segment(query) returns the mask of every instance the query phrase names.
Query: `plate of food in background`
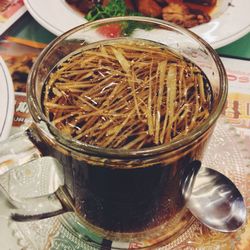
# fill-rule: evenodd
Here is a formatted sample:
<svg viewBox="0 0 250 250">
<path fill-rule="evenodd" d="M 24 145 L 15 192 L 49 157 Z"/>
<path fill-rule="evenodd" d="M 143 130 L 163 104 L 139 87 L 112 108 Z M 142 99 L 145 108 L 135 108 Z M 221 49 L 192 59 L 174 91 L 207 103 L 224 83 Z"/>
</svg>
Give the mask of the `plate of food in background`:
<svg viewBox="0 0 250 250">
<path fill-rule="evenodd" d="M 86 22 L 109 17 L 129 15 L 135 15 L 148 16 L 161 19 L 175 23 L 189 29 L 204 39 L 215 49 L 228 44 L 242 37 L 250 31 L 250 17 L 249 13 L 250 5 L 250 0 L 52 0 L 54 1 L 46 0 L 24 0 L 25 5 L 32 16 L 44 27 L 55 35 L 60 35 L 66 31 L 76 26 Z M 120 31 L 113 30 L 114 33 Z"/>
<path fill-rule="evenodd" d="M 11 77 L 7 67 L 3 59 L 0 56 L 0 108 L 0 141 L 1 141 L 7 138 L 10 132 L 12 125 L 13 116 L 14 112 L 14 94 L 12 78 Z"/>
</svg>

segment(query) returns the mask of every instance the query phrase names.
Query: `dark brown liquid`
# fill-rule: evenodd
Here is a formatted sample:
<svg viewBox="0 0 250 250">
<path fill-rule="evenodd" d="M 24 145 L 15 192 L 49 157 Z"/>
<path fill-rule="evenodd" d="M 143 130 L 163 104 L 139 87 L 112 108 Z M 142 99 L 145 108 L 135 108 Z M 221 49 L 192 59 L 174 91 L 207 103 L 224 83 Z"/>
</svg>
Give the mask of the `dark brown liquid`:
<svg viewBox="0 0 250 250">
<path fill-rule="evenodd" d="M 71 152 L 63 151 L 60 145 L 50 145 L 38 132 L 33 132 L 33 140 L 40 149 L 44 155 L 51 155 L 58 159 L 64 167 L 66 184 L 72 194 L 76 209 L 84 221 L 98 228 L 112 232 L 130 233 L 135 232 L 143 232 L 169 222 L 183 207 L 183 199 L 181 195 L 182 182 L 189 167 L 193 160 L 201 160 L 203 149 L 210 131 L 208 131 L 203 137 L 184 150 L 180 150 L 171 156 L 164 154 L 137 158 L 135 157 L 120 159 L 98 156 L 96 164 L 83 154 L 77 157 Z M 186 122 L 181 119 L 180 123 L 169 126 L 171 130 L 170 139 L 173 140 L 180 135 L 185 136 L 191 126 L 195 129 L 198 124 L 202 124 L 207 116 L 200 115 L 205 111 L 208 115 L 211 108 L 212 94 L 210 86 L 206 77 L 197 66 L 180 56 L 159 45 L 145 42 L 132 41 L 131 46 L 138 47 L 138 51 L 134 50 L 127 56 L 133 60 L 137 60 L 142 48 L 147 48 L 143 53 L 144 74 L 147 70 L 146 62 L 151 63 L 147 57 L 151 58 L 152 51 L 147 52 L 148 48 L 155 49 L 166 55 L 167 67 L 173 67 L 178 68 L 176 82 L 180 82 L 179 75 L 181 74 L 178 67 L 184 63 L 189 66 L 184 71 L 186 86 L 192 76 L 195 82 L 193 87 L 188 86 L 188 91 L 180 90 L 181 82 L 176 92 L 185 93 L 186 99 L 180 96 L 172 101 L 176 104 L 173 115 L 177 114 L 185 101 L 192 114 L 186 117 Z M 114 141 L 129 129 L 127 128 L 137 123 L 140 129 L 135 130 L 132 135 L 125 137 L 120 147 L 123 148 L 146 132 L 144 143 L 136 144 L 131 149 L 144 148 L 162 143 L 158 140 L 154 142 L 158 132 L 156 126 L 160 126 L 160 134 L 163 128 L 167 107 L 167 101 L 159 105 L 158 98 L 162 93 L 164 100 L 167 100 L 169 94 L 166 82 L 161 93 L 159 92 L 160 84 L 156 81 L 156 88 L 150 90 L 145 86 L 136 92 L 144 104 L 150 92 L 155 91 L 156 98 L 152 110 L 157 111 L 157 106 L 163 109 L 158 112 L 163 115 L 158 121 L 160 125 L 154 125 L 154 133 L 150 134 L 148 117 L 140 111 L 139 115 L 134 109 L 133 118 L 127 126 L 114 136 Z M 60 102 L 61 94 L 54 89 L 58 82 L 67 82 L 61 78 L 55 80 L 57 70 L 61 70 L 63 65 L 68 66 L 68 62 L 74 62 L 74 58 L 80 55 L 84 64 L 84 53 L 89 52 L 99 53 L 100 45 L 79 53 L 79 51 L 68 57 L 58 65 L 45 86 L 50 86 L 44 93 L 43 99 L 45 112 L 52 122 L 59 118 L 67 115 L 64 108 L 60 110 L 46 104 L 52 102 L 67 107 L 75 103 L 74 98 L 69 96 L 71 91 L 67 88 L 67 97 Z M 101 107 L 106 99 L 96 91 L 97 87 L 91 74 L 87 80 L 94 85 L 89 88 L 83 88 L 78 94 L 84 94 L 85 89 L 88 93 L 88 99 L 95 100 L 97 104 L 93 107 L 84 108 L 84 120 L 76 123 L 75 116 L 63 119 L 59 125 L 55 123 L 58 130 L 62 129 L 62 134 L 73 137 L 81 127 L 88 123 L 92 117 L 87 115 Z M 89 132 L 79 139 L 85 142 L 102 147 L 102 143 L 106 143 L 106 139 L 95 140 L 105 129 L 105 124 L 110 120 L 101 112 L 93 124 L 87 128 Z M 127 100 L 128 106 L 120 109 L 116 115 L 120 115 L 121 120 L 110 123 L 107 133 L 115 126 L 123 125 L 127 117 L 128 107 L 135 107 L 134 97 L 131 93 Z M 151 74 L 160 75 L 160 69 L 157 65 L 147 72 Z M 118 73 L 119 67 L 118 60 L 112 59 L 111 63 Z M 68 124 L 74 124 L 78 127 L 69 129 L 70 133 L 64 132 Z M 115 97 L 115 103 L 125 96 L 123 92 Z M 201 75 L 203 86 L 200 86 L 195 75 Z M 193 93 L 199 94 L 201 90 L 196 90 L 202 87 L 205 92 L 201 95 L 192 97 Z M 116 48 L 116 41 L 104 46 L 108 51 L 108 46 Z M 80 111 L 78 106 L 67 111 L 76 112 L 78 116 Z M 124 80 L 120 82 L 120 75 L 117 75 L 118 84 L 126 84 Z M 94 127 L 101 119 L 105 120 L 98 127 Z M 129 91 L 133 92 L 132 87 L 124 93 L 128 95 Z M 103 94 L 110 95 L 112 89 Z M 145 82 L 149 75 L 143 75 Z M 112 140 L 109 146 L 115 148 Z M 199 102 L 199 113 L 198 111 L 196 101 Z M 72 81 L 70 73 L 67 80 Z M 159 64 L 163 59 L 159 55 Z M 123 68 L 120 74 L 126 74 Z M 95 133 L 92 138 L 92 126 Z M 204 105 L 200 105 L 202 97 Z M 188 112 L 184 110 L 180 116 Z M 102 67 L 99 60 L 98 68 Z M 99 96 L 102 101 L 97 102 Z M 195 118 L 195 125 L 191 122 Z M 105 74 L 99 70 L 100 75 Z M 78 70 L 80 65 L 75 65 Z M 172 60 L 169 60 L 169 52 Z M 89 93 L 95 93 L 91 97 Z M 79 77 L 76 82 L 83 78 Z M 133 54 L 138 56 L 132 58 Z M 106 86 L 110 85 L 108 80 Z M 168 141 L 163 143 L 172 143 Z M 145 83 L 140 80 L 141 84 Z"/>
<path fill-rule="evenodd" d="M 55 157 L 64 167 L 65 184 L 72 195 L 77 213 L 85 226 L 89 227 L 97 233 L 103 233 L 102 230 L 106 230 L 110 238 L 115 233 L 146 233 L 160 227 L 163 234 L 168 228 L 169 224 L 173 224 L 174 219 L 178 223 L 183 222 L 179 214 L 183 210 L 184 202 L 182 195 L 182 186 L 189 169 L 192 165 L 193 160 L 202 160 L 202 153 L 207 141 L 210 131 L 201 141 L 197 141 L 192 147 L 189 153 L 185 155 L 180 154 L 178 159 L 171 164 L 166 164 L 158 162 L 150 167 L 141 168 L 129 169 L 110 168 L 108 165 L 100 167 L 89 163 L 83 159 L 79 160 L 73 156 L 63 153 L 59 145 L 57 146 L 44 142 L 44 138 L 35 131 L 31 131 L 31 138 L 34 143 L 44 155 Z M 153 234 L 148 237 L 157 237 Z M 143 166 L 143 159 L 136 160 L 141 161 Z M 164 155 L 159 155 L 159 157 L 164 157 Z M 105 159 L 108 161 L 113 159 Z"/>
</svg>

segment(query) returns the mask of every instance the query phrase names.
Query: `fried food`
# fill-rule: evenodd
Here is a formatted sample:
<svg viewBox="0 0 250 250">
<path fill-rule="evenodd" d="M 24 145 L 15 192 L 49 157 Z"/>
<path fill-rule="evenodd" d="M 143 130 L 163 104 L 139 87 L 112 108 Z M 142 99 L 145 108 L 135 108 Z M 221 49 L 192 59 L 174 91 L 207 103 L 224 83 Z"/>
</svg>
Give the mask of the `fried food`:
<svg viewBox="0 0 250 250">
<path fill-rule="evenodd" d="M 66 0 L 66 2 L 72 5 L 76 8 L 81 12 L 87 15 L 89 13 L 93 10 L 95 6 L 108 7 L 108 5 L 112 3 L 112 9 L 115 5 L 119 10 L 121 9 L 120 5 L 122 1 L 124 6 L 134 14 L 131 15 L 137 15 L 139 11 L 139 13 L 143 15 L 162 19 L 182 26 L 186 28 L 190 28 L 201 24 L 209 22 L 211 18 L 209 14 L 210 12 L 216 4 L 217 0 L 71 0 Z M 119 16 L 124 15 L 124 9 L 109 16 L 108 11 L 105 12 L 105 16 L 110 17 L 114 15 Z"/>
<path fill-rule="evenodd" d="M 201 5 L 212 6 L 216 4 L 216 0 L 183 0 L 184 3 L 192 3 Z"/>
<path fill-rule="evenodd" d="M 139 12 L 146 16 L 155 17 L 160 17 L 162 13 L 162 8 L 153 0 L 137 0 L 137 4 L 138 10 Z"/>
<path fill-rule="evenodd" d="M 167 21 L 180 25 L 186 28 L 190 28 L 196 26 L 200 24 L 209 22 L 211 18 L 210 17 L 209 15 L 204 12 L 202 12 L 198 10 L 193 10 L 188 8 L 185 4 L 181 3 L 169 3 L 167 6 L 162 9 L 162 18 Z"/>
</svg>

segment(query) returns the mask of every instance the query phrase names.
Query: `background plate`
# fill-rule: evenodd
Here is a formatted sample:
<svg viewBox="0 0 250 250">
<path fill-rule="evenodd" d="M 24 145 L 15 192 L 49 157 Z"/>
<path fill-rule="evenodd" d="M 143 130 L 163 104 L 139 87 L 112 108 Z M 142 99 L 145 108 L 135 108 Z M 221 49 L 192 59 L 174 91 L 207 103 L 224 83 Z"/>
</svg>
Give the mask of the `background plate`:
<svg viewBox="0 0 250 250">
<path fill-rule="evenodd" d="M 250 17 L 249 13 L 250 7 L 250 0 L 218 0 L 218 5 L 212 13 L 212 20 L 208 23 L 197 26 L 191 29 L 191 30 L 204 39 L 215 49 L 226 45 L 242 37 L 250 31 Z M 30 13 L 40 24 L 51 32 L 56 35 L 60 35 L 66 31 L 76 26 L 87 22 L 86 19 L 75 11 L 63 0 L 24 0 L 25 5 Z"/>
<path fill-rule="evenodd" d="M 13 83 L 7 67 L 2 58 L 0 56 L 0 141 L 6 139 L 9 134 L 12 124 L 13 115 L 14 111 L 14 96 Z"/>
</svg>

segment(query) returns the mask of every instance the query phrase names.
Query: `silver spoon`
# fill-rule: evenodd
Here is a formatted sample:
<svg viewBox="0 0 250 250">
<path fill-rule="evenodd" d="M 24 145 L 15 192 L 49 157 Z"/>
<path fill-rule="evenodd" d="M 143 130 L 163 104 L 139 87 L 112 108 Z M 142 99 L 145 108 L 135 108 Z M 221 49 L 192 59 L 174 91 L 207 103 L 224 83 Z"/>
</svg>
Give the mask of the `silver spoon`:
<svg viewBox="0 0 250 250">
<path fill-rule="evenodd" d="M 198 161 L 194 161 L 188 169 L 188 174 L 184 180 L 182 190 L 184 198 L 186 202 L 186 206 L 190 211 L 201 223 L 214 230 L 222 232 L 233 232 L 240 228 L 246 221 L 247 212 L 243 197 L 233 182 L 224 175 L 217 171 L 209 168 L 201 167 L 201 163 Z"/>
</svg>

